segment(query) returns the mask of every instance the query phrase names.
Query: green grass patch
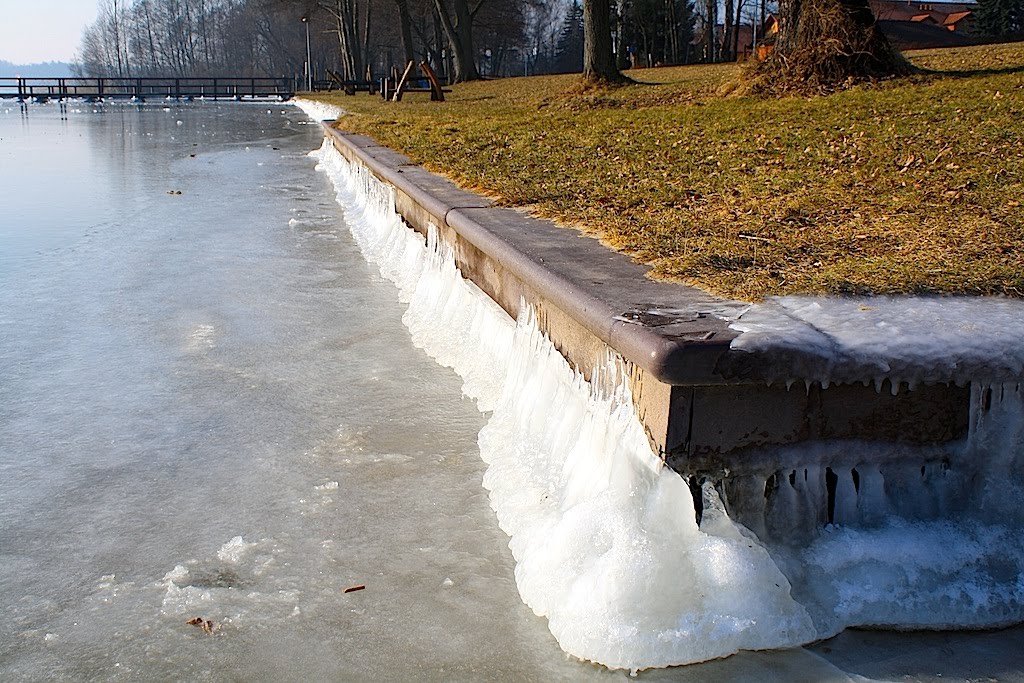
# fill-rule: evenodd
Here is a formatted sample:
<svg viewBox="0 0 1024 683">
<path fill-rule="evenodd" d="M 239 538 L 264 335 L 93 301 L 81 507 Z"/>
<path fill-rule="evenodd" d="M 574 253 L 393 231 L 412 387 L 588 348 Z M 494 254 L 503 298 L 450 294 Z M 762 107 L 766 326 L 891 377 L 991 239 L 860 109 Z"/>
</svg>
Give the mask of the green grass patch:
<svg viewBox="0 0 1024 683">
<path fill-rule="evenodd" d="M 741 73 L 736 65 L 675 67 L 630 72 L 637 84 L 598 90 L 581 88 L 576 76 L 518 78 L 458 85 L 444 104 L 413 94 L 400 103 L 385 103 L 376 97 L 323 94 L 321 98 L 346 108 L 338 128 L 369 135 L 429 168 L 500 202 L 581 230 L 651 266 L 652 277 L 690 283 L 722 295 L 750 300 L 786 293 L 952 293 L 1024 295 L 1024 43 L 910 53 L 911 62 L 926 71 L 911 78 L 858 87 L 820 97 L 770 100 L 728 95 Z"/>
</svg>

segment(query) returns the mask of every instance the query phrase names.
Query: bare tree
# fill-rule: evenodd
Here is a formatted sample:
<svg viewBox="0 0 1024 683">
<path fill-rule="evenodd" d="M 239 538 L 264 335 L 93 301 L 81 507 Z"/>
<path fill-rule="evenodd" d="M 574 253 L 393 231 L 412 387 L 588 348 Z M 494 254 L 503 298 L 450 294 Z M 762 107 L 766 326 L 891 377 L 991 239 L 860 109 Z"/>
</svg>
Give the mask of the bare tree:
<svg viewBox="0 0 1024 683">
<path fill-rule="evenodd" d="M 408 0 L 394 0 L 399 13 L 400 27 L 400 32 L 405 62 L 415 61 L 415 47 L 412 34 L 412 18 L 409 7 Z"/>
<path fill-rule="evenodd" d="M 454 63 L 454 81 L 459 82 L 478 80 L 480 75 L 476 65 L 472 25 L 473 17 L 487 0 L 477 0 L 474 8 L 470 9 L 468 0 L 434 0 L 436 14 L 445 33 Z"/>
<path fill-rule="evenodd" d="M 526 55 L 524 29 L 526 4 L 559 4 L 560 0 L 284 0 L 101 0 L 100 14 L 83 34 L 77 72 L 103 76 L 297 75 L 306 61 L 305 30 L 309 28 L 313 64 L 335 67 L 349 80 L 364 80 L 372 70 L 388 69 L 398 57 L 404 62 L 418 57 L 432 62 L 439 72 L 453 73 L 463 81 L 479 77 L 479 66 L 482 62 L 490 75 L 500 73 L 511 55 Z M 446 60 L 454 60 L 453 69 L 443 68 Z"/>
<path fill-rule="evenodd" d="M 354 80 L 362 78 L 363 64 L 363 42 L 359 25 L 360 3 L 356 0 L 327 0 L 319 3 L 319 7 L 327 12 L 333 19 L 338 40 L 342 75 L 349 80 Z"/>
</svg>

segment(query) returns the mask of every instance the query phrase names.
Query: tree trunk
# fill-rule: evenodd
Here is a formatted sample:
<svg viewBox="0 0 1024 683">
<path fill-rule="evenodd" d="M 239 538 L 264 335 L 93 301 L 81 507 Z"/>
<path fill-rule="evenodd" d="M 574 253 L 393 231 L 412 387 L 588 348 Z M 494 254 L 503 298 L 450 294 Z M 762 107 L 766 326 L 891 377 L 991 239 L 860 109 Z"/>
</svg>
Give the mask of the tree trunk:
<svg viewBox="0 0 1024 683">
<path fill-rule="evenodd" d="M 742 12 L 744 5 L 744 0 L 736 0 L 736 6 L 733 39 L 731 50 L 732 52 L 732 57 L 734 61 L 738 59 L 740 51 L 740 32 L 742 16 Z"/>
<path fill-rule="evenodd" d="M 344 17 L 339 14 L 335 16 L 336 26 L 338 37 L 339 59 L 341 66 L 342 76 L 347 80 L 355 79 L 355 65 L 349 41 L 349 35 Z M 310 70 L 312 65 L 307 65 Z"/>
<path fill-rule="evenodd" d="M 878 28 L 867 0 L 783 0 L 780 4 L 780 29 L 772 56 L 759 70 L 760 75 L 777 80 L 776 84 L 762 83 L 768 89 L 827 89 L 851 81 L 909 74 L 913 69 L 898 51 L 894 49 Z"/>
<path fill-rule="evenodd" d="M 717 43 L 717 14 L 718 0 L 706 0 L 705 11 L 706 9 L 706 18 L 704 27 L 705 57 L 706 61 L 710 63 L 714 63 L 718 61 Z"/>
<path fill-rule="evenodd" d="M 735 55 L 732 49 L 733 43 L 733 37 L 735 28 L 733 22 L 734 0 L 724 0 L 724 20 L 721 52 L 723 61 L 735 61 Z"/>
<path fill-rule="evenodd" d="M 398 9 L 400 21 L 400 31 L 405 63 L 412 61 L 416 61 L 411 27 L 412 23 L 408 4 L 408 0 L 395 0 Z"/>
<path fill-rule="evenodd" d="M 362 66 L 362 43 L 360 36 L 358 10 L 355 0 L 335 0 L 334 2 L 321 4 L 335 19 L 339 42 L 339 60 L 342 67 L 343 77 L 347 80 L 360 80 L 364 77 Z"/>
<path fill-rule="evenodd" d="M 449 12 L 446 0 L 435 0 L 435 9 L 445 33 L 452 57 L 454 61 L 455 81 L 462 82 L 481 79 L 475 63 L 475 51 L 473 46 L 472 25 L 472 19 L 467 0 L 451 0 L 455 13 L 454 20 Z"/>
<path fill-rule="evenodd" d="M 584 47 L 583 70 L 584 79 L 589 82 L 617 82 L 623 79 L 616 65 L 612 47 L 610 19 L 610 0 L 584 0 L 583 8 L 584 30 Z"/>
<path fill-rule="evenodd" d="M 679 61 L 679 24 L 677 16 L 675 0 L 666 0 L 666 5 L 665 32 L 666 36 L 665 57 L 666 62 L 672 64 L 677 64 Z"/>
<path fill-rule="evenodd" d="M 372 71 L 370 61 L 371 21 L 373 5 L 367 2 L 362 36 L 361 51 L 361 73 L 359 77 L 372 82 Z"/>
</svg>

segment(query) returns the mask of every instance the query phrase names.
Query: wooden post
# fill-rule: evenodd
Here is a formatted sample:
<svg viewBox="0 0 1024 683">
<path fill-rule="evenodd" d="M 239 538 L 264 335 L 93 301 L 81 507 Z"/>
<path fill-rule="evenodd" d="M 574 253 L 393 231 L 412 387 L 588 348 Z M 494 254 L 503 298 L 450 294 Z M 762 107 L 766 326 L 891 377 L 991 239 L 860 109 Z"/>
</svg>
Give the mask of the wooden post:
<svg viewBox="0 0 1024 683">
<path fill-rule="evenodd" d="M 407 64 L 404 72 L 396 87 L 394 95 L 392 99 L 396 102 L 400 101 L 405 88 L 407 88 L 408 78 L 414 66 L 414 62 L 410 60 Z"/>
<path fill-rule="evenodd" d="M 434 101 L 444 102 L 444 97 L 443 90 L 439 81 L 432 69 L 426 61 L 422 61 L 420 65 L 421 71 L 428 80 L 431 88 L 431 100 Z"/>
</svg>

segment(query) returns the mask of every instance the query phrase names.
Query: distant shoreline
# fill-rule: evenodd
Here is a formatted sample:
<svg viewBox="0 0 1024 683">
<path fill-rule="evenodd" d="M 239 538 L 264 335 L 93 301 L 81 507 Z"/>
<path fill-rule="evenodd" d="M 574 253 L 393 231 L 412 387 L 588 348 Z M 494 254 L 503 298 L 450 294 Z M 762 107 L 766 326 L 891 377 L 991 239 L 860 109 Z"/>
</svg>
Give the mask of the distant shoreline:
<svg viewBox="0 0 1024 683">
<path fill-rule="evenodd" d="M 17 77 L 36 78 L 61 78 L 72 77 L 71 62 L 47 62 L 27 64 L 18 64 L 0 59 L 0 78 L 13 78 Z"/>
</svg>

